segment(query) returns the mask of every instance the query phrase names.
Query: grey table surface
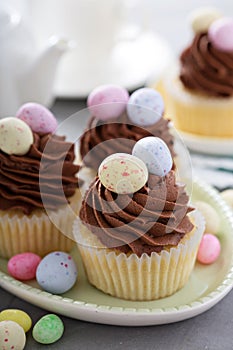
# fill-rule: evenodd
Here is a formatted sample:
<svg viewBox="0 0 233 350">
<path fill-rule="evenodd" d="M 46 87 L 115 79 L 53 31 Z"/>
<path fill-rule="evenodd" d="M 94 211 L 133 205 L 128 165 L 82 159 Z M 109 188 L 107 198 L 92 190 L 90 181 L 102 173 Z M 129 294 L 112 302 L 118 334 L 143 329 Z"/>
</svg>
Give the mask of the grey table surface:
<svg viewBox="0 0 233 350">
<path fill-rule="evenodd" d="M 32 337 L 30 330 L 27 335 L 27 343 L 25 349 L 54 349 L 58 350 L 73 349 L 96 349 L 107 350 L 121 349 L 172 350 L 229 350 L 233 349 L 233 320 L 232 316 L 233 312 L 233 290 L 220 302 L 208 311 L 193 318 L 183 321 L 166 325 L 143 327 L 122 327 L 89 323 L 61 316 L 65 326 L 65 331 L 62 339 L 52 345 L 41 345 L 35 342 Z M 7 308 L 16 308 L 24 310 L 32 317 L 33 323 L 48 312 L 24 301 L 0 288 L 0 311 Z M 77 111 L 85 107 L 85 101 L 71 100 L 57 100 L 52 109 L 60 122 Z"/>
</svg>

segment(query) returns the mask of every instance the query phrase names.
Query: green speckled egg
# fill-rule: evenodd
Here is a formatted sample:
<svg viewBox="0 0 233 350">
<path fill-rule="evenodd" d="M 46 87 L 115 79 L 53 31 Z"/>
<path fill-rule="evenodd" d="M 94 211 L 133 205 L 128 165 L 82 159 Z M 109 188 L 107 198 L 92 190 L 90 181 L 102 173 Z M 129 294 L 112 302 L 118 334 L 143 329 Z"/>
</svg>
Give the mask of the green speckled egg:
<svg viewBox="0 0 233 350">
<path fill-rule="evenodd" d="M 64 326 L 62 320 L 57 316 L 53 314 L 48 314 L 40 319 L 34 326 L 32 334 L 35 341 L 42 344 L 51 344 L 55 342 L 61 338 L 63 334 L 64 330 Z"/>
</svg>

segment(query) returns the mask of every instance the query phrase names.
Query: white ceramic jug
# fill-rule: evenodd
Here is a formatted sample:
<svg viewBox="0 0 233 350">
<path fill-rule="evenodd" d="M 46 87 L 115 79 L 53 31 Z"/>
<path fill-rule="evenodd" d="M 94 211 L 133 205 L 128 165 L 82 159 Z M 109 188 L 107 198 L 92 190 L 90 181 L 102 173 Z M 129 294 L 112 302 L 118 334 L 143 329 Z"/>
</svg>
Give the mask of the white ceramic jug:
<svg viewBox="0 0 233 350">
<path fill-rule="evenodd" d="M 0 118 L 9 115 L 14 115 L 20 105 L 26 102 L 31 101 L 37 102 L 48 106 L 52 103 L 53 97 L 53 84 L 55 76 L 57 64 L 62 54 L 69 48 L 70 42 L 52 36 L 41 51 L 37 46 L 31 29 L 21 15 L 7 5 L 0 7 Z"/>
</svg>

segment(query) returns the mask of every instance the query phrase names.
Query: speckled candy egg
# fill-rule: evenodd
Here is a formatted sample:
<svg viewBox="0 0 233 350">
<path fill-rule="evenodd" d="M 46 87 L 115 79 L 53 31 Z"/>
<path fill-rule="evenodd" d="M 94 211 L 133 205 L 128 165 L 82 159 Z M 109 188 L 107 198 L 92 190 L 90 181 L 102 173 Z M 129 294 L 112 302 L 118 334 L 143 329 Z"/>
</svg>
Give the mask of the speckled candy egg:
<svg viewBox="0 0 233 350">
<path fill-rule="evenodd" d="M 44 134 L 49 133 L 53 133 L 56 129 L 58 124 L 56 119 L 52 113 L 45 107 L 44 106 L 37 103 L 33 103 L 31 102 L 23 105 L 19 109 L 16 114 L 16 117 L 22 120 L 29 125 L 33 132 L 41 133 Z"/>
<path fill-rule="evenodd" d="M 216 8 L 208 6 L 209 7 L 202 7 L 195 10 L 191 12 L 189 16 L 189 20 L 191 24 L 192 30 L 193 28 L 194 33 L 200 33 L 207 32 L 211 24 L 222 16 L 221 12 Z"/>
<path fill-rule="evenodd" d="M 159 121 L 162 116 L 164 112 L 164 103 L 162 98 L 160 94 L 156 90 L 148 88 L 142 88 L 135 91 L 130 97 L 127 106 L 127 111 L 129 119 L 135 124 L 142 126 L 147 126 L 152 125 Z"/>
<path fill-rule="evenodd" d="M 25 346 L 26 340 L 25 332 L 24 332 L 23 328 L 13 321 L 1 321 L 0 324 L 0 350 L 23 350 Z"/>
<path fill-rule="evenodd" d="M 233 189 L 229 189 L 222 191 L 220 194 L 221 196 L 231 208 L 233 211 Z"/>
<path fill-rule="evenodd" d="M 123 153 L 116 153 L 105 158 L 99 167 L 98 173 L 101 183 L 108 189 L 113 192 L 120 194 L 128 194 L 137 192 L 141 188 L 145 185 L 148 179 L 148 171 L 146 166 L 144 162 L 138 158 L 132 155 Z"/>
<path fill-rule="evenodd" d="M 220 254 L 221 248 L 220 242 L 218 238 L 214 235 L 209 233 L 206 233 L 202 238 L 198 251 L 197 258 L 198 261 L 203 264 L 211 264 L 217 260 Z"/>
<path fill-rule="evenodd" d="M 8 117 L 0 120 L 0 149 L 4 152 L 9 155 L 13 154 L 16 155 L 24 155 L 28 152 L 30 148 L 33 143 L 33 134 L 29 126 L 24 122 L 16 118 L 12 117 Z"/>
<path fill-rule="evenodd" d="M 28 332 L 31 327 L 32 323 L 32 321 L 29 315 L 25 312 L 21 310 L 17 309 L 4 309 L 0 314 L 0 321 L 13 321 L 19 324 L 24 330 L 24 332 Z"/>
<path fill-rule="evenodd" d="M 40 256 L 36 254 L 29 252 L 24 253 L 18 254 L 9 259 L 8 264 L 8 271 L 10 275 L 19 280 L 24 281 L 34 279 L 36 276 L 36 270 L 41 260 Z"/>
<path fill-rule="evenodd" d="M 160 176 L 164 176 L 171 170 L 173 162 L 172 159 L 171 154 L 167 146 L 164 141 L 159 138 L 151 136 L 153 137 L 147 137 L 143 138 L 136 143 L 132 150 L 132 154 L 137 157 L 144 161 L 148 169 L 149 173 L 154 174 Z"/>
<path fill-rule="evenodd" d="M 87 104 L 91 114 L 95 116 L 97 119 L 105 121 L 106 120 L 119 117 L 124 111 L 129 98 L 129 95 L 126 89 L 116 85 L 101 85 L 93 90 L 88 97 Z"/>
<path fill-rule="evenodd" d="M 41 318 L 35 325 L 32 333 L 34 340 L 35 340 L 39 343 L 44 344 L 51 344 L 55 342 L 61 338 L 63 334 L 64 330 L 64 326 L 62 320 L 56 315 L 52 314 L 48 314 Z"/>
<path fill-rule="evenodd" d="M 205 221 L 205 232 L 210 232 L 208 233 L 216 234 L 218 231 L 220 227 L 220 218 L 218 213 L 216 209 L 214 208 L 209 204 L 203 201 L 197 201 L 196 200 L 195 205 L 201 212 L 204 217 Z"/>
<path fill-rule="evenodd" d="M 208 35 L 209 39 L 213 46 L 222 51 L 227 52 L 233 52 L 233 19 L 231 18 L 220 18 L 212 23 L 210 27 L 209 26 Z"/>
<path fill-rule="evenodd" d="M 53 294 L 60 294 L 64 293 L 73 287 L 77 279 L 77 268 L 75 262 L 69 254 L 62 252 L 52 252 L 44 257 L 41 261 L 37 268 L 36 277 L 38 283 L 42 289 Z"/>
</svg>

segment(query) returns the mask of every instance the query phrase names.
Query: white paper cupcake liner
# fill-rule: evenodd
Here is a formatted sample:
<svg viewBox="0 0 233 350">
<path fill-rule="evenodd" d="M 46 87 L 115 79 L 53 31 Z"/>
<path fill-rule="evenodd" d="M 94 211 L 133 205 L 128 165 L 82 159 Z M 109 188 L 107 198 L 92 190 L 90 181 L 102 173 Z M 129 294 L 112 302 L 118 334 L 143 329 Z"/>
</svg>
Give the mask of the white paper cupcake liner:
<svg viewBox="0 0 233 350">
<path fill-rule="evenodd" d="M 128 255 L 105 248 L 97 248 L 90 245 L 91 241 L 90 236 L 94 236 L 81 224 L 79 220 L 75 221 L 74 226 L 74 236 L 80 243 L 80 233 L 82 237 L 82 244 L 78 245 L 89 282 L 97 288 L 110 295 L 120 298 L 132 300 L 153 300 L 165 297 L 174 293 L 184 286 L 190 275 L 195 263 L 198 247 L 205 227 L 204 218 L 197 210 L 190 215 L 196 227 L 181 240 L 178 245 L 167 250 L 163 250 L 159 253 L 152 252 L 151 256 L 144 254 L 140 257 L 133 253 Z"/>
<path fill-rule="evenodd" d="M 78 190 L 76 194 L 70 198 L 71 202 L 70 204 L 63 207 L 56 211 L 47 211 L 38 209 L 28 216 L 19 211 L 14 210 L 4 211 L 0 211 L 0 257 L 9 258 L 17 254 L 25 252 L 33 252 L 41 256 L 45 255 L 52 251 L 59 250 L 69 252 L 74 245 L 72 230 L 73 221 L 76 217 L 80 204 L 80 195 Z"/>
</svg>

